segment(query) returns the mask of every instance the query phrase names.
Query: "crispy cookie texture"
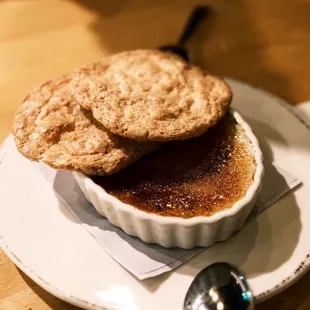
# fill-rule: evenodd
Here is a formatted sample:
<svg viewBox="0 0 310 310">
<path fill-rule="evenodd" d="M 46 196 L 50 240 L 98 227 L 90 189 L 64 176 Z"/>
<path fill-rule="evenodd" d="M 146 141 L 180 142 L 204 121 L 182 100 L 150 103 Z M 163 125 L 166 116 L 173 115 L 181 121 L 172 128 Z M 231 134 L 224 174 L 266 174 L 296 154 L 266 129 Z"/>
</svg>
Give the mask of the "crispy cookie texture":
<svg viewBox="0 0 310 310">
<path fill-rule="evenodd" d="M 77 70 L 73 73 L 72 92 L 73 96 L 80 105 L 93 112 L 93 116 L 109 130 L 118 135 L 140 141 L 159 141 L 182 140 L 198 136 L 202 134 L 224 116 L 230 104 L 232 97 L 232 93 L 229 87 L 221 78 L 208 74 L 198 67 L 188 64 L 177 56 L 167 53 L 154 50 L 134 50 L 116 54 Z"/>
<path fill-rule="evenodd" d="M 16 114 L 13 126 L 13 134 L 17 148 L 26 158 L 36 161 L 41 161 L 57 169 L 80 171 L 90 175 L 105 175 L 112 174 L 135 162 L 142 156 L 158 148 L 158 143 L 142 143 L 117 136 L 105 129 L 103 125 L 94 119 L 91 113 L 80 106 L 71 96 L 70 88 L 71 76 L 67 75 L 54 80 L 46 81 L 27 95 Z"/>
</svg>

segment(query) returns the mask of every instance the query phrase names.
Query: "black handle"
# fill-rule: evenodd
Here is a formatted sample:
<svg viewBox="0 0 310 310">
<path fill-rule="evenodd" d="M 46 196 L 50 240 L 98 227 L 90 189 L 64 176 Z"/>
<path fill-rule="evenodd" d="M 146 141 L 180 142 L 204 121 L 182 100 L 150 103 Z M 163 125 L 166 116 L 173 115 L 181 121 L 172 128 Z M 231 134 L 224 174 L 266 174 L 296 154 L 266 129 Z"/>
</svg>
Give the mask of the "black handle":
<svg viewBox="0 0 310 310">
<path fill-rule="evenodd" d="M 210 8 L 207 6 L 197 6 L 193 11 L 187 23 L 181 36 L 178 41 L 178 45 L 180 46 L 184 46 L 195 30 L 197 29 L 201 22 L 206 16 L 210 11 Z"/>
</svg>

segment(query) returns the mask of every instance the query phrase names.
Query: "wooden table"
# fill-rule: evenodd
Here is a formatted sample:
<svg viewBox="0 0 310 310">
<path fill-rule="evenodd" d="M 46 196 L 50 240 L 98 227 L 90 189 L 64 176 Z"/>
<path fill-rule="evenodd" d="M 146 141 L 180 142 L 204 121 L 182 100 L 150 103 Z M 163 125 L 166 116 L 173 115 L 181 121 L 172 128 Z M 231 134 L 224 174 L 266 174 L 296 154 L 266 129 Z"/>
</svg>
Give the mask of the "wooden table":
<svg viewBox="0 0 310 310">
<path fill-rule="evenodd" d="M 85 1 L 80 0 L 62 1 L 13 0 L 0 2 L 0 142 L 9 133 L 15 109 L 30 87 L 44 79 L 61 74 L 106 55 L 126 49 L 141 48 L 153 48 L 165 43 L 174 42 L 195 2 L 182 0 L 143 0 Z M 237 78 L 268 90 L 286 99 L 294 104 L 310 98 L 310 0 L 272 0 L 268 1 L 254 0 L 210 0 L 206 2 L 214 9 L 213 13 L 192 39 L 189 46 L 195 57 L 193 61 L 216 74 Z M 12 264 L 1 250 L 0 253 L 0 310 L 77 309 L 45 292 Z M 257 309 L 310 309 L 310 273 L 295 285 L 278 296 L 258 306 Z"/>
</svg>

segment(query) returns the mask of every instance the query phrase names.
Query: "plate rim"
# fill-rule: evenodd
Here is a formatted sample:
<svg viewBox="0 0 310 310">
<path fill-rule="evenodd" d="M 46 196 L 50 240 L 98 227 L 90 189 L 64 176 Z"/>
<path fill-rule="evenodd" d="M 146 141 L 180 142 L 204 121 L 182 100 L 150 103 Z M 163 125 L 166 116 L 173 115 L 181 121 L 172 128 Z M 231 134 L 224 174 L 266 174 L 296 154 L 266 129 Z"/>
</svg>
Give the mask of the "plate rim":
<svg viewBox="0 0 310 310">
<path fill-rule="evenodd" d="M 284 291 L 288 288 L 293 285 L 303 276 L 310 270 L 310 248 L 306 256 L 296 267 L 294 273 L 289 276 L 285 278 L 278 284 L 254 297 L 255 304 L 259 304 L 279 294 Z M 255 90 L 261 94 L 268 97 L 275 102 L 285 109 L 289 113 L 293 116 L 307 129 L 310 135 L 310 121 L 305 117 L 301 116 L 297 108 L 284 99 L 265 90 L 259 87 L 234 79 L 225 76 L 225 80 L 229 83 L 236 83 L 244 87 L 251 88 Z"/>
<path fill-rule="evenodd" d="M 123 310 L 123 307 L 111 308 L 109 305 L 105 306 L 89 302 L 86 300 L 81 299 L 76 296 L 67 294 L 63 291 L 53 286 L 46 281 L 32 270 L 27 267 L 23 262 L 10 248 L 8 244 L 6 244 L 4 239 L 0 234 L 0 247 L 10 260 L 30 278 L 37 284 L 45 290 L 56 297 L 64 301 L 84 309 L 97 310 Z M 306 256 L 295 268 L 295 272 L 286 278 L 282 279 L 280 283 L 254 297 L 255 303 L 256 305 L 279 294 L 294 284 L 304 275 L 310 270 L 310 249 Z M 250 88 L 255 90 L 261 94 L 270 98 L 271 100 L 276 102 L 285 109 L 301 123 L 308 131 L 310 134 L 310 122 L 305 117 L 301 116 L 297 108 L 293 106 L 280 97 L 269 92 L 259 87 L 234 79 L 225 76 L 225 80 L 229 83 L 238 84 L 244 87 Z M 9 136 L 0 144 L 0 165 L 1 163 L 1 149 L 7 140 Z"/>
<path fill-rule="evenodd" d="M 107 308 L 103 306 L 90 303 L 75 296 L 66 294 L 61 290 L 53 286 L 46 281 L 32 270 L 27 267 L 27 266 L 23 264 L 22 260 L 13 252 L 5 242 L 3 238 L 0 235 L 0 247 L 10 260 L 20 269 L 31 279 L 37 284 L 45 290 L 54 296 L 68 303 L 79 307 L 83 309 L 98 310 L 117 310 L 117 308 L 112 309 Z M 119 310 L 123 310 L 120 307 Z M 87 306 L 87 308 L 84 307 Z"/>
</svg>

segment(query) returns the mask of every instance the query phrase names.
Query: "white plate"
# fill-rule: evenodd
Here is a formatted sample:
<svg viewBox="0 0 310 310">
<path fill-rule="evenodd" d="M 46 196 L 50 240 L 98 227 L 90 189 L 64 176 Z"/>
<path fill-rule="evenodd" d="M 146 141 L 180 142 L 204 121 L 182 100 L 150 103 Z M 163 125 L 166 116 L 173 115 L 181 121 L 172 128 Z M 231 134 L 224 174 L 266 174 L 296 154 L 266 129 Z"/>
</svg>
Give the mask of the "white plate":
<svg viewBox="0 0 310 310">
<path fill-rule="evenodd" d="M 13 160 L 0 166 L 0 234 L 3 238 L 2 248 L 17 266 L 35 281 L 51 293 L 71 303 L 90 309 L 122 309 L 133 310 L 182 309 L 184 296 L 194 276 L 205 266 L 216 261 L 227 261 L 239 267 L 246 275 L 257 302 L 279 292 L 297 280 L 309 267 L 310 210 L 309 205 L 310 179 L 310 135 L 309 128 L 294 116 L 286 103 L 262 91 L 235 81 L 229 81 L 234 93 L 234 107 L 240 110 L 258 134 L 265 156 L 290 171 L 303 182 L 303 186 L 280 201 L 247 223 L 243 230 L 235 235 L 229 240 L 211 247 L 174 271 L 145 281 L 138 281 L 126 271 L 107 254 L 90 234 L 82 228 L 76 220 L 55 195 L 39 172 L 31 170 L 27 160 Z"/>
</svg>

